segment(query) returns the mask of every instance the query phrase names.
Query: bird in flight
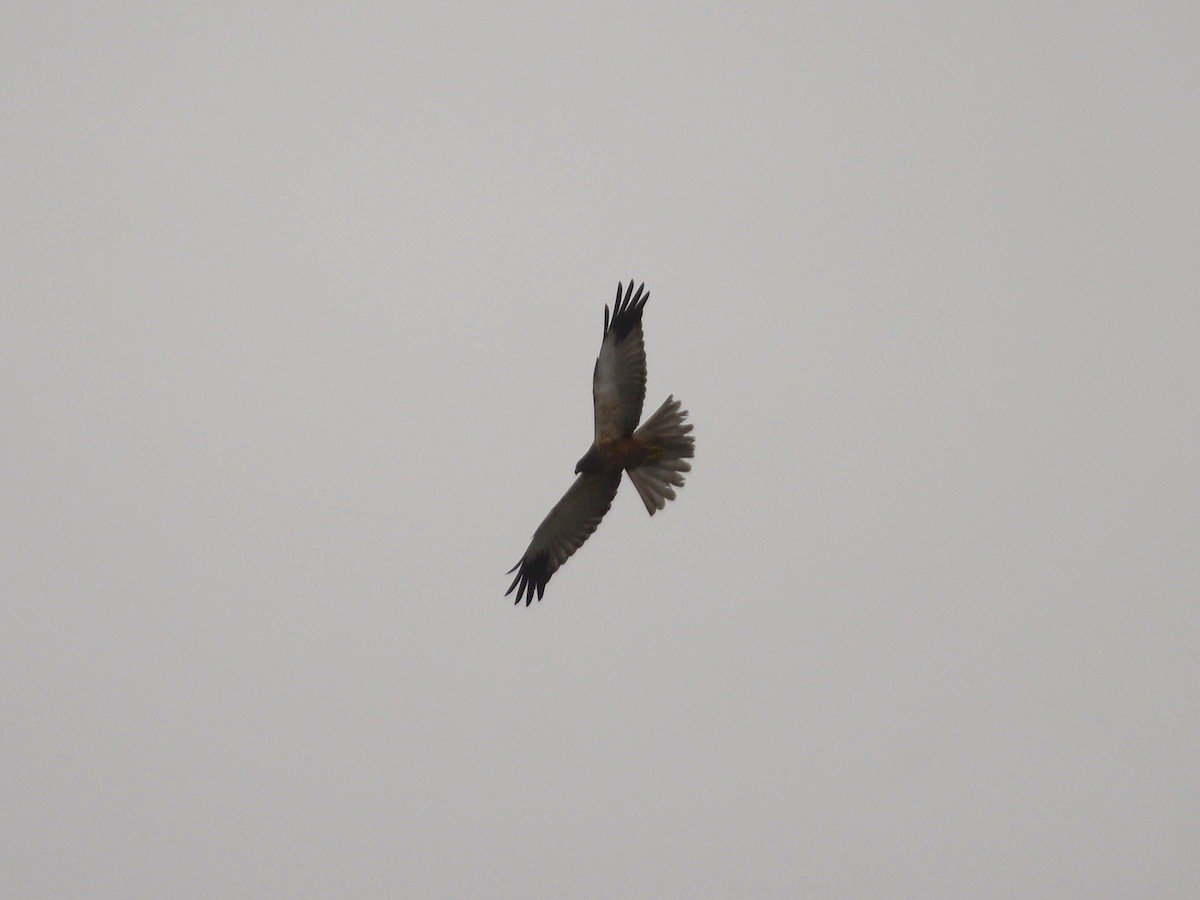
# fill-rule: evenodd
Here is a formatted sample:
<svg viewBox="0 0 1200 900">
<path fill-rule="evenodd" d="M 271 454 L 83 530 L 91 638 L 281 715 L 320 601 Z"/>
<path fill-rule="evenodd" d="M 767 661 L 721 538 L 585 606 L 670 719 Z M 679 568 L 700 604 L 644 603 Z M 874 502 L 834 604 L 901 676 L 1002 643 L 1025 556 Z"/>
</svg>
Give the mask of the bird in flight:
<svg viewBox="0 0 1200 900">
<path fill-rule="evenodd" d="M 694 450 L 693 425 L 684 423 L 688 413 L 672 395 L 638 428 L 645 396 L 646 364 L 642 326 L 643 308 L 650 295 L 640 284 L 635 295 L 632 280 L 623 293 L 619 283 L 611 319 L 607 305 L 602 343 L 593 374 L 594 442 L 575 467 L 576 480 L 539 526 L 522 558 L 509 572 L 518 571 L 505 596 L 516 590 L 516 603 L 531 604 L 535 593 L 540 602 L 549 579 L 592 534 L 611 506 L 624 472 L 628 473 L 650 516 L 675 497 L 674 488 L 684 485 L 683 473 L 690 470 Z"/>
</svg>

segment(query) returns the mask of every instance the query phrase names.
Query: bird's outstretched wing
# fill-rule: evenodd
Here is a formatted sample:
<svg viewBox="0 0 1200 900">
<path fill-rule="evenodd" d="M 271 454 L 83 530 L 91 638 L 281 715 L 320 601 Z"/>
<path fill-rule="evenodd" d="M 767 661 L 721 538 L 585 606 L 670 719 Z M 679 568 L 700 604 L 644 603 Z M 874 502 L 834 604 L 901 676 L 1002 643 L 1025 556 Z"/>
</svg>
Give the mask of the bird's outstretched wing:
<svg viewBox="0 0 1200 900">
<path fill-rule="evenodd" d="M 522 559 L 509 572 L 520 569 L 505 596 L 516 590 L 516 604 L 524 597 L 527 606 L 532 602 L 535 591 L 540 600 L 552 575 L 591 535 L 611 506 L 620 483 L 621 475 L 620 471 L 610 474 L 582 473 L 538 527 Z"/>
<path fill-rule="evenodd" d="M 638 287 L 635 295 L 632 280 L 623 294 L 619 283 L 611 321 L 608 306 L 605 307 L 605 328 L 601 349 L 594 368 L 593 391 L 596 445 L 631 436 L 640 419 L 646 389 L 646 360 L 641 321 L 644 306 L 649 297 L 649 292 L 644 292 L 644 284 Z"/>
</svg>

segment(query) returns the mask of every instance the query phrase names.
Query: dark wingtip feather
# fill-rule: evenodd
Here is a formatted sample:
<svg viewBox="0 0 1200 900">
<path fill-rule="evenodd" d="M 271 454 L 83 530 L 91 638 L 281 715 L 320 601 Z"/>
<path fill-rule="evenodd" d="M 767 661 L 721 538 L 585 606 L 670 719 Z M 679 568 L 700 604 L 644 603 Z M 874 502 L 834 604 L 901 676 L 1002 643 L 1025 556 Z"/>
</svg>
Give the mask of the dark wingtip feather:
<svg viewBox="0 0 1200 900">
<path fill-rule="evenodd" d="M 517 575 L 505 594 L 507 596 L 516 590 L 514 605 L 519 605 L 523 598 L 527 607 L 533 602 L 535 592 L 540 602 L 550 575 L 548 571 L 548 559 L 545 554 L 540 554 L 530 559 L 522 558 L 514 568 L 509 570 L 509 573 L 519 568 Z"/>
<path fill-rule="evenodd" d="M 649 292 L 644 292 L 644 282 L 638 286 L 635 295 L 634 288 L 635 281 L 631 280 L 626 288 L 619 283 L 617 289 L 617 297 L 615 302 L 611 319 L 611 328 L 615 329 L 617 341 L 623 339 L 641 320 L 643 307 L 649 298 Z M 609 332 L 610 324 L 606 309 L 606 319 L 605 336 Z"/>
<path fill-rule="evenodd" d="M 524 573 L 518 573 L 510 585 L 509 589 L 505 592 L 505 596 L 508 596 L 521 581 Z M 516 569 L 521 563 L 519 561 L 518 564 L 508 571 L 507 575 Z M 519 602 L 521 594 L 518 591 L 516 602 Z"/>
</svg>

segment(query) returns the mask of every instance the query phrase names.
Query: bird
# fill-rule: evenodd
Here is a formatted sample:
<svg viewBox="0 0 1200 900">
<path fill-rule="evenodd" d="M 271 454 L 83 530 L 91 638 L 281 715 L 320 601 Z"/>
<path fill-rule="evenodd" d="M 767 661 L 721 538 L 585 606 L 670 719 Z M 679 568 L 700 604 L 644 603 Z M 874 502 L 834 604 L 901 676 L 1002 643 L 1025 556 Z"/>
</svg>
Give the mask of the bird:
<svg viewBox="0 0 1200 900">
<path fill-rule="evenodd" d="M 576 479 L 537 528 L 524 554 L 508 574 L 517 573 L 505 596 L 516 592 L 515 604 L 530 605 L 535 595 L 540 603 L 548 581 L 594 532 L 615 498 L 623 473 L 627 473 L 651 517 L 677 496 L 674 489 L 683 486 L 694 452 L 693 426 L 673 394 L 639 427 L 646 388 L 646 360 L 642 325 L 643 309 L 650 296 L 642 282 L 635 294 L 632 279 L 625 289 L 619 282 L 610 320 L 609 306 L 605 305 L 603 338 L 593 373 L 594 442 L 575 466 Z"/>
</svg>

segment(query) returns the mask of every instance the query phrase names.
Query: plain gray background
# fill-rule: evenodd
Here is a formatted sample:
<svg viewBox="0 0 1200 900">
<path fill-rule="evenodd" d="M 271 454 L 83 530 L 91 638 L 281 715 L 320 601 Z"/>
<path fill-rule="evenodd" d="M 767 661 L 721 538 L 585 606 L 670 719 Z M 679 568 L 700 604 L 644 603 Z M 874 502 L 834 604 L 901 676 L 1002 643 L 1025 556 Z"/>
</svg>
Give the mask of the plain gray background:
<svg viewBox="0 0 1200 900">
<path fill-rule="evenodd" d="M 844 897 L 1188 897 L 1200 880 L 1200 363 L 1199 17 L 1194 4 L 997 4 L 385 5 L 6 4 L 0 25 L 3 108 L 2 491 L 2 892 L 5 896 Z M 647 282 L 648 410 L 673 392 L 693 413 L 696 465 L 678 500 L 651 520 L 627 483 L 600 529 L 529 610 L 503 598 L 506 576 L 591 440 L 590 378 L 607 301 L 626 278 Z"/>
</svg>

